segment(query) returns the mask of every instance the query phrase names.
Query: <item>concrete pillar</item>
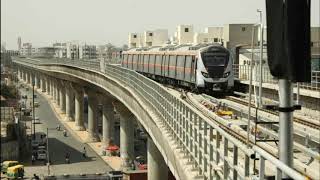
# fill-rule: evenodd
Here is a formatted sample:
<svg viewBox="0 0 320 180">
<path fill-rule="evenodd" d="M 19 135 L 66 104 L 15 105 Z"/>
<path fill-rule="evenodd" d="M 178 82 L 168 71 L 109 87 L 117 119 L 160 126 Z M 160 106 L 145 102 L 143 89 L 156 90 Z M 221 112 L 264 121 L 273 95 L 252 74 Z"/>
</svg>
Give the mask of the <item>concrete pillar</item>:
<svg viewBox="0 0 320 180">
<path fill-rule="evenodd" d="M 114 103 L 116 109 L 120 114 L 120 156 L 122 159 L 122 163 L 121 165 L 123 169 L 130 169 L 132 161 L 134 160 L 134 122 L 133 124 L 134 119 L 134 115 L 122 104 L 118 102 Z"/>
<path fill-rule="evenodd" d="M 21 71 L 19 67 L 17 69 L 17 78 L 20 79 L 21 79 Z"/>
<path fill-rule="evenodd" d="M 67 121 L 71 121 L 73 120 L 72 115 L 73 99 L 72 89 L 69 83 L 66 83 L 65 93 L 65 97 L 66 105 L 65 103 L 66 111 L 66 115 L 65 120 Z"/>
<path fill-rule="evenodd" d="M 168 168 L 165 161 L 160 152 L 156 146 L 151 138 L 149 136 L 147 143 L 147 154 L 148 176 L 148 180 L 167 180 L 168 178 Z"/>
<path fill-rule="evenodd" d="M 107 145 L 108 146 L 110 141 L 113 140 L 114 136 L 114 109 L 111 98 L 106 98 L 103 103 L 103 112 L 102 129 L 102 135 L 103 137 L 102 142 L 106 148 Z"/>
<path fill-rule="evenodd" d="M 35 89 L 38 89 L 39 86 L 38 81 L 38 76 L 35 72 L 34 77 L 35 85 Z"/>
<path fill-rule="evenodd" d="M 27 80 L 26 76 L 27 76 L 25 71 L 23 71 L 22 74 L 23 81 L 26 82 L 26 78 Z"/>
<path fill-rule="evenodd" d="M 45 92 L 45 85 L 44 78 L 42 75 L 40 78 L 40 88 L 42 92 Z"/>
<path fill-rule="evenodd" d="M 88 127 L 87 131 L 89 132 L 89 136 L 87 140 L 87 142 L 95 142 L 99 140 L 97 132 L 97 120 L 98 104 L 96 96 L 96 93 L 93 91 L 89 91 L 88 94 Z"/>
<path fill-rule="evenodd" d="M 30 84 L 30 76 L 31 76 L 29 72 L 26 73 L 27 84 Z"/>
<path fill-rule="evenodd" d="M 53 102 L 56 102 L 57 98 L 56 100 L 56 88 L 55 79 L 52 79 L 52 89 L 53 89 L 52 93 L 53 97 L 52 95 L 53 99 Z"/>
<path fill-rule="evenodd" d="M 84 113 L 84 95 L 82 87 L 77 87 L 73 86 L 75 91 L 75 120 L 76 130 L 85 130 L 84 125 L 83 115 Z"/>
<path fill-rule="evenodd" d="M 61 82 L 57 84 L 61 87 L 57 88 L 59 89 L 59 105 L 62 113 L 65 113 L 66 111 L 66 106 L 65 102 L 66 104 L 65 100 L 66 102 L 65 91 L 65 84 L 64 82 Z"/>
<path fill-rule="evenodd" d="M 51 78 L 47 77 L 45 79 L 45 86 L 47 95 L 50 95 L 50 90 L 51 92 L 50 85 L 50 79 Z"/>
<path fill-rule="evenodd" d="M 51 78 L 49 79 L 50 89 L 50 97 L 51 95 L 53 102 L 54 100 L 54 88 L 53 79 Z"/>
<path fill-rule="evenodd" d="M 30 81 L 29 83 L 32 87 L 34 79 L 34 74 L 30 73 L 29 80 L 30 78 L 29 82 Z"/>
<path fill-rule="evenodd" d="M 55 82 L 56 96 L 56 101 L 58 106 L 60 106 L 60 90 L 58 80 Z"/>
</svg>

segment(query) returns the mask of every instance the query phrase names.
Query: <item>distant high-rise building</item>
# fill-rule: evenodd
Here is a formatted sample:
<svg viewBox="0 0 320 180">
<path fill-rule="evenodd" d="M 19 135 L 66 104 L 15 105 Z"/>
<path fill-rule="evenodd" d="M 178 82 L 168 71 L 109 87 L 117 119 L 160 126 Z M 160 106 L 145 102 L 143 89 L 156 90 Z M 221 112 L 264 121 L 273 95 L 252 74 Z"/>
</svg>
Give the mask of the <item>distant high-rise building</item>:
<svg viewBox="0 0 320 180">
<path fill-rule="evenodd" d="M 19 36 L 17 41 L 18 47 L 19 52 L 21 50 L 22 40 L 21 42 L 21 37 Z"/>
</svg>

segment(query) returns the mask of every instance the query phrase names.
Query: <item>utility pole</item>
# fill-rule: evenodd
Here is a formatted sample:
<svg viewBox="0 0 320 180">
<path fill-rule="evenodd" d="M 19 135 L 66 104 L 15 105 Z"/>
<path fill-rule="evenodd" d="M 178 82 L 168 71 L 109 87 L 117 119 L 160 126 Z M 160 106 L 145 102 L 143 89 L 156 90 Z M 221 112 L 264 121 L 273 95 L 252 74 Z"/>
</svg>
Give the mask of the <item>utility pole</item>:
<svg viewBox="0 0 320 180">
<path fill-rule="evenodd" d="M 33 77 L 32 80 L 33 93 L 31 94 L 33 94 L 32 101 L 32 105 L 33 111 L 32 109 L 33 113 L 33 140 L 35 140 L 35 113 L 34 98 L 34 91 L 35 81 L 35 77 Z"/>
<path fill-rule="evenodd" d="M 263 53 L 263 30 L 262 15 L 262 11 L 258 9 L 257 8 L 257 12 L 259 12 L 260 16 L 260 54 L 259 71 L 260 71 L 259 76 L 260 77 L 259 80 L 259 101 L 258 105 L 260 109 L 262 106 L 262 80 L 263 82 L 262 77 L 262 69 Z"/>
<path fill-rule="evenodd" d="M 250 65 L 249 76 L 249 91 L 248 114 L 247 132 L 247 146 L 249 146 L 250 140 L 250 128 L 251 112 L 251 101 L 252 95 L 251 97 L 252 91 L 252 81 L 253 67 L 254 59 L 253 61 L 254 57 L 253 52 L 254 45 L 255 31 L 255 25 L 253 25 L 252 28 L 252 35 L 251 50 L 252 48 L 251 57 Z"/>
<path fill-rule="evenodd" d="M 286 79 L 279 79 L 279 108 L 285 110 L 280 110 L 279 113 L 279 159 L 289 167 L 293 167 L 293 115 L 293 111 L 289 111 L 287 110 L 293 107 L 293 90 L 292 83 L 290 80 Z M 286 177 L 288 176 L 283 174 L 282 177 Z"/>
<path fill-rule="evenodd" d="M 49 148 L 49 138 L 48 134 L 49 128 L 47 128 L 47 161 L 48 175 L 50 175 L 50 163 Z"/>
</svg>

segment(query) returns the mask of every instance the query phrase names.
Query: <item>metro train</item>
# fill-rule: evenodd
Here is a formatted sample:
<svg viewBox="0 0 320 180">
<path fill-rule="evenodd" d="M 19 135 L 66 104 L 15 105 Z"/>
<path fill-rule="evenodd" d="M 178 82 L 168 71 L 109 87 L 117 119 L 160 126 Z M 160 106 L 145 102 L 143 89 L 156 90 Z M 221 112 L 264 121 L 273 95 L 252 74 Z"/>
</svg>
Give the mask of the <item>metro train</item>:
<svg viewBox="0 0 320 180">
<path fill-rule="evenodd" d="M 234 79 L 232 67 L 233 61 L 231 52 L 220 44 L 200 44 L 195 46 L 188 45 L 168 46 L 164 47 L 138 48 L 130 49 L 127 51 L 122 52 L 122 67 L 134 70 L 146 76 L 159 82 L 173 85 L 179 87 L 184 87 L 199 92 L 222 91 L 227 91 L 232 89 L 234 85 Z"/>
</svg>

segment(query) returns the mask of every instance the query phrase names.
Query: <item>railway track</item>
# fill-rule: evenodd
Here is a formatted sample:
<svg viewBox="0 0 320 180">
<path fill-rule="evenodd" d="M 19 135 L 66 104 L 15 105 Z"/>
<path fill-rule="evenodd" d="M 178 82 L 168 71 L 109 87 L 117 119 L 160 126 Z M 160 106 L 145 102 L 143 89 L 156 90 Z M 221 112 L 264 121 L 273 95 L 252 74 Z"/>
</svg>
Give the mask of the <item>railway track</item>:
<svg viewBox="0 0 320 180">
<path fill-rule="evenodd" d="M 213 117 L 207 113 L 202 113 L 204 116 L 211 120 L 219 125 L 219 127 L 238 140 L 245 144 L 249 143 L 249 145 L 254 145 L 258 146 L 268 152 L 265 148 L 261 147 L 253 142 L 250 138 L 248 143 L 247 137 L 241 135 L 237 132 L 233 130 L 221 122 L 217 120 Z M 188 96 L 184 96 L 186 97 L 185 100 L 187 102 L 195 108 L 201 112 L 203 112 L 203 109 L 202 109 L 190 99 L 189 100 Z M 273 153 L 269 152 L 269 153 L 274 155 L 276 157 Z"/>
<path fill-rule="evenodd" d="M 300 124 L 304 125 L 317 130 L 320 130 L 320 125 L 309 121 L 306 121 L 302 119 L 295 117 L 293 117 L 293 121 Z M 240 98 L 231 97 L 233 96 L 228 96 L 224 98 L 226 99 L 243 105 L 248 106 L 248 102 L 243 100 L 238 99 Z M 279 113 L 271 110 L 264 109 L 260 109 L 258 110 L 263 111 L 274 115 L 279 116 Z M 254 108 L 256 107 L 251 103 L 251 107 Z"/>
<path fill-rule="evenodd" d="M 214 122 L 222 129 L 230 135 L 241 142 L 245 144 L 249 144 L 249 147 L 255 146 L 260 148 L 267 152 L 271 155 L 276 158 L 279 158 L 278 155 L 277 151 L 273 151 L 277 149 L 277 148 L 271 146 L 265 143 L 255 143 L 253 139 L 251 138 L 250 137 L 248 142 L 247 136 L 242 133 L 237 132 L 237 131 L 232 129 L 225 124 L 216 119 L 211 115 L 207 112 L 204 112 L 200 105 L 194 102 L 186 95 L 184 95 L 185 97 L 183 99 L 195 108 L 201 112 L 207 118 Z M 298 164 L 298 160 L 295 160 L 295 163 L 300 167 L 296 169 L 296 170 L 303 174 L 308 178 L 310 179 L 314 179 L 311 174 L 306 174 L 301 168 L 303 165 L 303 163 L 299 162 Z"/>
</svg>

